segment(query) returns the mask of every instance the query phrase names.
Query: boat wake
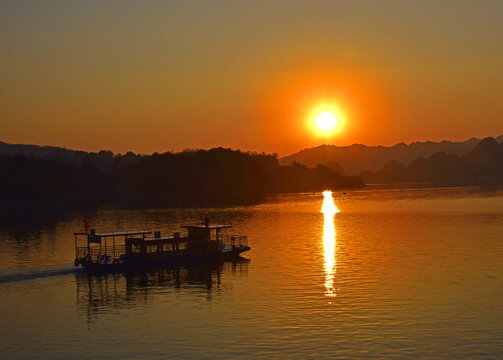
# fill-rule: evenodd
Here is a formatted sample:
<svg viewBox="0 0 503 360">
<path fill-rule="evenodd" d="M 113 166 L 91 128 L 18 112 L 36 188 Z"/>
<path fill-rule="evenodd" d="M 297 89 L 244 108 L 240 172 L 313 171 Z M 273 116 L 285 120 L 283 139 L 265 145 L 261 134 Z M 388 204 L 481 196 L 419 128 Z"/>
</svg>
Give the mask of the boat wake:
<svg viewBox="0 0 503 360">
<path fill-rule="evenodd" d="M 0 271 L 0 285 L 8 283 L 31 280 L 43 278 L 47 278 L 61 276 L 71 274 L 79 273 L 85 271 L 84 269 L 79 269 L 67 266 L 63 267 L 55 267 L 33 268 L 23 269 L 12 271 Z"/>
</svg>

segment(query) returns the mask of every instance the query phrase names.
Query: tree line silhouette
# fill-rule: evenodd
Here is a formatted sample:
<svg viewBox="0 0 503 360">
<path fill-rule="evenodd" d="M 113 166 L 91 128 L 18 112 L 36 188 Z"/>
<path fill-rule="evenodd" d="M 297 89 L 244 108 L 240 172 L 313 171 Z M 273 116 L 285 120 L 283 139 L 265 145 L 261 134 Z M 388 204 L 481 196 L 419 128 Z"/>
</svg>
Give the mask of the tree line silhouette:
<svg viewBox="0 0 503 360">
<path fill-rule="evenodd" d="M 289 166 L 280 165 L 276 155 L 251 153 L 222 148 L 216 148 L 208 150 L 186 151 L 179 153 L 155 153 L 149 156 L 130 156 L 130 161 L 124 161 L 124 156 L 105 153 L 110 158 L 107 167 L 99 167 L 88 157 L 83 157 L 79 165 L 66 162 L 28 157 L 21 155 L 0 155 L 0 201 L 7 203 L 45 203 L 69 205 L 100 203 L 128 204 L 149 206 L 154 205 L 165 205 L 247 203 L 256 202 L 271 193 L 318 191 L 326 189 L 350 188 L 364 186 L 360 178 L 344 176 L 325 166 L 309 167 L 295 163 Z"/>
</svg>

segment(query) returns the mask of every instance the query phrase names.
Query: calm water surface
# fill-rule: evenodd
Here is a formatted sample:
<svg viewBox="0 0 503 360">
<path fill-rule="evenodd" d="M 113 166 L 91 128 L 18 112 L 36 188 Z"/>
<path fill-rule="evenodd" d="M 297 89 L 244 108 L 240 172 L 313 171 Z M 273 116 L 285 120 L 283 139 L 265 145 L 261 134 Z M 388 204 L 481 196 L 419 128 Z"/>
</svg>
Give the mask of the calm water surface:
<svg viewBox="0 0 503 360">
<path fill-rule="evenodd" d="M 71 213 L 51 221 L 26 220 L 2 225 L 0 232 L 0 358 L 212 358 L 400 358 L 503 358 L 503 191 L 472 188 L 432 189 L 368 189 L 359 191 L 276 196 L 257 206 L 211 209 L 101 210 L 91 214 Z M 72 231 L 82 227 L 83 216 L 97 229 L 153 228 L 168 232 L 178 231 L 181 224 L 200 221 L 205 210 L 214 221 L 232 220 L 234 232 L 248 234 L 251 251 L 245 256 L 248 260 L 211 267 L 160 271 L 143 274 L 90 277 L 70 266 L 74 257 Z"/>
</svg>

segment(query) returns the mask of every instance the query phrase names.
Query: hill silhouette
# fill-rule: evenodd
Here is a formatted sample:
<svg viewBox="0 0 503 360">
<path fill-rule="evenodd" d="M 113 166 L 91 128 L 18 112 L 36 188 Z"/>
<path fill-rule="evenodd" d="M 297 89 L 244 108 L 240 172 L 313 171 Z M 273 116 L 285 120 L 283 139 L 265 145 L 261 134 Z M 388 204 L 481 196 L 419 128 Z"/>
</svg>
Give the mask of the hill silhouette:
<svg viewBox="0 0 503 360">
<path fill-rule="evenodd" d="M 474 149 L 464 156 L 452 155 L 441 152 L 434 154 L 428 158 L 420 157 L 411 162 L 408 166 L 393 160 L 384 165 L 382 169 L 378 171 L 365 171 L 360 174 L 366 183 L 388 183 L 411 182 L 436 182 L 466 184 L 503 184 L 503 143 L 499 144 L 496 139 L 489 137 L 479 142 Z"/>
<path fill-rule="evenodd" d="M 390 147 L 380 146 L 369 146 L 358 144 L 347 146 L 323 145 L 314 148 L 306 149 L 280 159 L 282 164 L 289 164 L 296 162 L 311 166 L 315 166 L 319 164 L 326 165 L 341 173 L 352 174 L 359 174 L 363 171 L 379 171 L 383 166 L 391 161 L 396 161 L 407 166 L 420 157 L 428 158 L 434 154 L 441 152 L 451 155 L 464 156 L 474 149 L 482 139 L 472 138 L 462 142 L 443 141 L 439 142 L 415 142 L 408 145 L 404 143 L 400 143 Z M 499 143 L 503 142 L 503 134 L 495 140 Z"/>
<path fill-rule="evenodd" d="M 208 150 L 186 151 L 179 153 L 169 153 L 137 156 L 133 162 L 118 161 L 113 157 L 105 171 L 92 162 L 92 156 L 84 156 L 78 165 L 58 160 L 50 160 L 18 155 L 0 155 L 0 204 L 8 210 L 12 204 L 54 204 L 64 206 L 107 203 L 140 206 L 174 206 L 212 204 L 249 203 L 258 201 L 268 194 L 284 192 L 301 192 L 364 186 L 360 178 L 344 176 L 325 166 L 309 167 L 295 163 L 290 166 L 282 166 L 275 155 L 249 153 L 223 148 L 216 148 Z"/>
<path fill-rule="evenodd" d="M 21 155 L 28 158 L 32 158 L 62 162 L 75 165 L 80 165 L 83 161 L 91 163 L 103 171 L 110 171 L 118 165 L 130 164 L 138 162 L 144 155 L 139 155 L 132 152 L 128 152 L 124 155 L 120 154 L 115 154 L 111 151 L 107 150 L 102 150 L 98 152 L 88 152 L 77 150 L 73 150 L 60 147 L 50 146 L 45 146 L 18 144 L 10 144 L 0 141 L 0 154 L 9 155 Z"/>
</svg>

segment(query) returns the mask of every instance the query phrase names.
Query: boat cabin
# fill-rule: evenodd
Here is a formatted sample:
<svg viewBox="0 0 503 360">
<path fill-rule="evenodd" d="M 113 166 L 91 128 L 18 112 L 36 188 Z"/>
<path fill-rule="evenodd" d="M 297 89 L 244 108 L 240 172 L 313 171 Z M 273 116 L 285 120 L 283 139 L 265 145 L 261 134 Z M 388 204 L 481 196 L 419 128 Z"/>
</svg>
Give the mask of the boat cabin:
<svg viewBox="0 0 503 360">
<path fill-rule="evenodd" d="M 188 235 L 189 238 L 198 239 L 205 239 L 208 241 L 218 241 L 221 237 L 221 230 L 230 228 L 233 226 L 226 224 L 217 224 L 211 225 L 188 225 L 181 227 L 187 229 Z"/>
<path fill-rule="evenodd" d="M 91 262 L 98 263 L 106 263 L 118 261 L 121 256 L 125 255 L 128 244 L 144 241 L 147 235 L 153 232 L 149 230 L 115 231 L 105 232 L 97 232 L 94 228 L 84 232 L 74 232 L 76 256 L 75 263 L 77 267 L 79 262 L 82 264 Z"/>
<path fill-rule="evenodd" d="M 181 227 L 188 231 L 183 235 L 178 232 L 169 235 L 161 235 L 160 231 L 153 232 L 149 230 L 125 231 L 109 232 L 98 232 L 92 229 L 88 232 L 74 232 L 76 253 L 75 265 L 91 266 L 113 264 L 158 264 L 169 263 L 177 260 L 197 259 L 211 257 L 217 257 L 222 255 L 237 254 L 249 250 L 247 243 L 247 235 L 230 235 L 222 233 L 222 230 L 233 227 L 228 224 L 209 224 L 207 220 L 204 225 L 188 225 Z"/>
</svg>

